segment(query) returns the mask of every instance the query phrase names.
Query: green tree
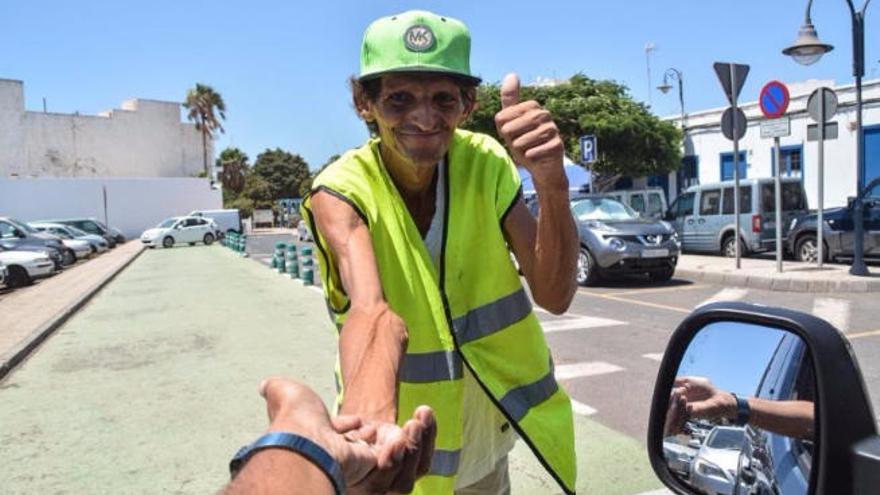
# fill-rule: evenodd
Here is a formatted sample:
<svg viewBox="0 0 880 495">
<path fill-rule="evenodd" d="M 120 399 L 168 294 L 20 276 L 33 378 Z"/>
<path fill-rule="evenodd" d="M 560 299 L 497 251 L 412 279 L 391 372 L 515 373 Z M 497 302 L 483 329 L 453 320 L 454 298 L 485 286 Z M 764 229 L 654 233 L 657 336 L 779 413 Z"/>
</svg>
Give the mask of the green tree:
<svg viewBox="0 0 880 495">
<path fill-rule="evenodd" d="M 308 180 L 310 174 L 307 162 L 299 154 L 292 154 L 277 147 L 274 151 L 269 149 L 258 155 L 251 172 L 266 181 L 270 187 L 272 200 L 299 197 L 300 187 L 303 182 Z"/>
<path fill-rule="evenodd" d="M 220 154 L 216 161 L 215 166 L 219 169 L 223 169 L 220 178 L 223 188 L 223 194 L 224 204 L 237 198 L 244 187 L 245 178 L 250 168 L 248 156 L 244 152 L 237 148 L 233 147 L 226 147 Z"/>
<path fill-rule="evenodd" d="M 210 135 L 213 139 L 216 132 L 225 132 L 219 120 L 225 120 L 225 104 L 220 94 L 208 85 L 197 83 L 195 87 L 188 90 L 183 106 L 188 110 L 187 118 L 195 123 L 196 129 L 200 131 L 202 136 L 204 172 L 206 176 L 210 176 L 208 168 L 208 159 L 207 140 Z"/>
<path fill-rule="evenodd" d="M 302 183 L 300 187 L 300 197 L 304 197 L 311 189 L 312 184 L 317 175 L 322 172 L 325 168 L 340 158 L 341 154 L 333 154 L 318 170 L 310 174 L 307 180 Z"/>
<path fill-rule="evenodd" d="M 578 73 L 564 83 L 553 86 L 525 86 L 521 88 L 520 100 L 534 99 L 550 111 L 564 140 L 567 156 L 579 157 L 579 137 L 586 134 L 596 135 L 598 144 L 598 160 L 591 165 L 596 190 L 603 190 L 621 176 L 636 177 L 668 173 L 677 169 L 681 159 L 681 133 L 672 123 L 661 120 L 650 113 L 645 105 L 633 100 L 625 86 L 612 81 L 597 81 Z M 500 93 L 498 84 L 483 84 L 477 90 L 478 107 L 462 127 L 497 137 L 493 116 L 500 110 Z"/>
<path fill-rule="evenodd" d="M 242 190 L 236 197 L 231 199 L 228 203 L 224 202 L 227 208 L 236 208 L 240 210 L 240 215 L 244 218 L 250 217 L 254 209 L 274 208 L 274 199 L 271 186 L 266 180 L 250 171 L 246 176 Z"/>
</svg>

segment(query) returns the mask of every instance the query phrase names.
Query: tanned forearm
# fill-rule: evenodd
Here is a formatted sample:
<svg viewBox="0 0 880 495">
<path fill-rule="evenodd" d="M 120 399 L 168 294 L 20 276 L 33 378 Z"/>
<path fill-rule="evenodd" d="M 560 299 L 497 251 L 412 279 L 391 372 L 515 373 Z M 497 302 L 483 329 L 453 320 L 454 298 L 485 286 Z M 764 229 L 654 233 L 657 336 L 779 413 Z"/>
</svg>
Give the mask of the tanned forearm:
<svg viewBox="0 0 880 495">
<path fill-rule="evenodd" d="M 753 398 L 748 398 L 750 413 L 749 423 L 759 428 L 794 438 L 813 439 L 815 429 L 814 404 L 808 401 L 777 401 Z"/>
<path fill-rule="evenodd" d="M 563 313 L 568 309 L 576 290 L 576 276 L 578 244 L 577 230 L 570 209 L 567 179 L 563 179 L 554 184 L 535 184 L 539 208 L 536 239 L 534 246 L 534 273 L 538 276 L 533 276 L 529 282 L 535 302 L 552 313 L 559 314 Z"/>
<path fill-rule="evenodd" d="M 357 415 L 366 420 L 372 420 L 395 423 L 397 414 L 397 377 L 406 347 L 406 331 L 402 320 L 390 310 L 385 302 L 364 306 L 352 306 L 347 319 L 341 331 L 339 343 L 341 369 L 345 391 L 340 413 Z"/>
<path fill-rule="evenodd" d="M 327 476 L 314 464 L 297 453 L 282 449 L 266 449 L 257 452 L 250 458 L 236 477 L 219 495 L 325 495 L 332 495 L 335 491 Z"/>
</svg>

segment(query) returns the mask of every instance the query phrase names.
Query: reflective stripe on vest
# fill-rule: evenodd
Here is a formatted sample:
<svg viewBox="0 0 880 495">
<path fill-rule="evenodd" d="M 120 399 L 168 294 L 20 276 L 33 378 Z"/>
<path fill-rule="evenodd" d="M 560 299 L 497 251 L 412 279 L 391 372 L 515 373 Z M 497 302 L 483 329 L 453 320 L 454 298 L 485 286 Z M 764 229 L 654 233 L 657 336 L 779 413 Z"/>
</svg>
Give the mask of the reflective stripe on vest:
<svg viewBox="0 0 880 495">
<path fill-rule="evenodd" d="M 490 303 L 473 309 L 463 316 L 453 320 L 453 326 L 455 330 L 458 343 L 462 345 L 497 332 L 527 317 L 532 312 L 532 305 L 524 289 L 521 289 Z"/>
</svg>

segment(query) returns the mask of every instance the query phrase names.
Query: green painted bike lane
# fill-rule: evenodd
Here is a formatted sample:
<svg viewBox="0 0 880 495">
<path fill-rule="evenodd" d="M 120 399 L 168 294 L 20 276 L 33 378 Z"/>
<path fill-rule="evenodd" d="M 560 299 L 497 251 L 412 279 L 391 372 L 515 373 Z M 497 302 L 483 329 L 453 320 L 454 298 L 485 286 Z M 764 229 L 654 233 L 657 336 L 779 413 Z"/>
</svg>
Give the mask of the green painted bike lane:
<svg viewBox="0 0 880 495">
<path fill-rule="evenodd" d="M 228 479 L 227 460 L 240 445 L 253 439 L 266 427 L 265 409 L 256 389 L 261 379 L 272 374 L 292 377 L 311 385 L 329 405 L 332 401 L 335 340 L 321 295 L 263 266 L 219 247 L 184 247 L 146 252 L 51 337 L 32 357 L 0 383 L 0 486 L 4 494 L 31 493 L 206 493 L 217 489 Z M 576 419 L 580 494 L 634 494 L 660 487 L 650 468 L 642 443 L 606 428 L 582 416 Z M 541 494 L 559 491 L 521 441 L 510 459 L 514 493 Z"/>
</svg>

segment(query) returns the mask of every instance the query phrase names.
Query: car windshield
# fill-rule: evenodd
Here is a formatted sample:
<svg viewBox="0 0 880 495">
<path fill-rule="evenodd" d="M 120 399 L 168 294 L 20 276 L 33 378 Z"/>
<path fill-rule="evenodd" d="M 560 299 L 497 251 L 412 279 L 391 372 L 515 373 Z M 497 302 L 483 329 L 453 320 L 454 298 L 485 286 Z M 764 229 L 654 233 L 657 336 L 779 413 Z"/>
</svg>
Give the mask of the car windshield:
<svg viewBox="0 0 880 495">
<path fill-rule="evenodd" d="M 710 447 L 718 449 L 731 450 L 741 450 L 744 440 L 744 430 L 720 429 L 716 429 L 710 436 L 706 444 Z"/>
<path fill-rule="evenodd" d="M 159 228 L 169 228 L 179 219 L 175 218 L 170 218 L 165 220 L 158 225 Z"/>
<path fill-rule="evenodd" d="M 23 222 L 21 222 L 17 220 L 12 219 L 8 219 L 10 222 L 20 229 L 27 233 L 31 233 L 32 234 L 38 232 L 37 230 L 33 228 L 29 225 Z"/>
<path fill-rule="evenodd" d="M 620 202 L 611 198 L 586 198 L 572 201 L 572 210 L 576 218 L 581 221 L 623 221 L 636 219 L 637 215 L 631 208 Z"/>
</svg>

